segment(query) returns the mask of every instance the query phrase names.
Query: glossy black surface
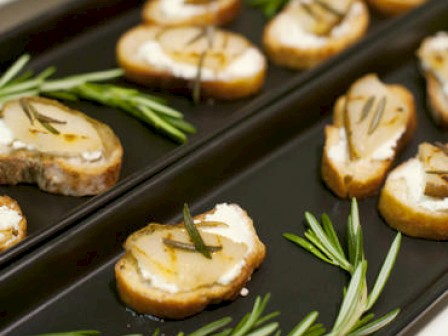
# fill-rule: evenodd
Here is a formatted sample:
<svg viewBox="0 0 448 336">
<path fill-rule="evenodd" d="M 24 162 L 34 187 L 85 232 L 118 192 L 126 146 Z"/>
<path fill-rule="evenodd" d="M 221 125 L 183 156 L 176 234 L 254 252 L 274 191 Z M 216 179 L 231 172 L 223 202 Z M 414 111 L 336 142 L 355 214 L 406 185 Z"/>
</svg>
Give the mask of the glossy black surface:
<svg viewBox="0 0 448 336">
<path fill-rule="evenodd" d="M 335 65 L 291 94 L 260 111 L 138 186 L 52 241 L 3 271 L 0 275 L 0 292 L 2 296 L 0 335 L 23 335 L 79 329 L 97 329 L 108 335 L 139 333 L 150 334 L 157 326 L 167 335 L 194 330 L 206 323 L 229 314 L 237 319 L 250 309 L 256 296 L 270 292 L 272 296 L 269 309 L 282 311 L 279 320 L 285 333 L 310 310 L 320 311 L 319 320 L 329 329 L 336 316 L 347 277 L 343 272 L 318 260 L 284 240 L 282 232 L 304 232 L 303 214 L 308 210 L 318 215 L 325 211 L 333 219 L 339 234 L 344 235 L 350 201 L 337 199 L 321 182 L 319 173 L 324 127 L 331 119 L 329 113 L 335 99 L 346 91 L 352 81 L 366 73 L 374 71 L 386 82 L 403 84 L 414 93 L 418 117 L 418 128 L 411 142 L 399 156 L 397 164 L 415 155 L 419 143 L 423 141 L 446 140 L 446 134 L 436 128 L 430 119 L 426 105 L 425 84 L 420 74 L 414 53 L 423 37 L 447 27 L 448 2 L 434 2 L 400 21 L 386 34 L 359 47 L 347 60 Z M 215 307 L 184 321 L 161 321 L 145 316 L 137 316 L 120 303 L 116 293 L 113 266 L 122 251 L 121 244 L 129 233 L 143 226 L 149 221 L 174 222 L 179 219 L 183 202 L 188 202 L 194 213 L 206 211 L 219 202 L 236 202 L 246 209 L 256 224 L 259 235 L 268 247 L 267 259 L 248 284 L 249 297 Z M 448 288 L 447 244 L 404 237 L 396 266 L 382 296 L 373 310 L 378 316 L 396 307 L 401 307 L 402 311 L 397 320 L 379 335 L 395 335 L 406 326 L 426 307 Z M 372 284 L 395 234 L 382 220 L 376 208 L 378 197 L 360 201 L 360 211 L 365 240 L 366 256 L 369 262 L 368 283 Z"/>
</svg>

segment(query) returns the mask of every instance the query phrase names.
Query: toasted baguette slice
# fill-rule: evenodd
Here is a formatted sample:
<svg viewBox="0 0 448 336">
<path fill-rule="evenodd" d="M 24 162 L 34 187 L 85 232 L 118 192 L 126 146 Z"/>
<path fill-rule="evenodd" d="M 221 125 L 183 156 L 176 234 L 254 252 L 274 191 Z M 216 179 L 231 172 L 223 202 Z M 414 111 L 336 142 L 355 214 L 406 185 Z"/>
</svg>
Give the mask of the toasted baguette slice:
<svg viewBox="0 0 448 336">
<path fill-rule="evenodd" d="M 94 195 L 105 191 L 114 185 L 118 179 L 121 166 L 123 150 L 118 138 L 108 126 L 56 101 L 38 97 L 30 97 L 6 103 L 1 111 L 0 120 L 0 130 L 2 134 L 0 144 L 0 184 L 36 183 L 40 189 L 53 193 L 76 196 Z"/>
<path fill-rule="evenodd" d="M 241 0 L 148 0 L 143 9 L 143 19 L 146 23 L 167 26 L 193 25 L 197 26 L 216 25 L 222 25 L 227 23 L 234 19 L 236 15 L 240 12 Z"/>
<path fill-rule="evenodd" d="M 413 96 L 407 89 L 399 85 L 387 85 L 380 82 L 376 75 L 372 74 L 363 77 L 355 82 L 344 96 L 339 98 L 334 108 L 334 118 L 333 125 L 326 126 L 325 133 L 326 138 L 321 169 L 323 179 L 329 188 L 337 195 L 343 198 L 356 197 L 360 198 L 374 195 L 379 189 L 395 157 L 400 150 L 409 140 L 415 129 L 416 119 Z"/>
<path fill-rule="evenodd" d="M 427 88 L 428 100 L 432 116 L 436 123 L 441 127 L 448 128 L 448 34 L 444 32 L 440 32 L 434 36 L 424 39 L 417 53 L 420 60 L 422 69 L 427 81 Z"/>
<path fill-rule="evenodd" d="M 386 15 L 398 15 L 413 9 L 421 5 L 428 0 L 367 0 L 368 3 L 376 10 Z"/>
<path fill-rule="evenodd" d="M 379 209 L 382 215 L 388 224 L 394 228 L 406 234 L 411 236 L 437 240 L 448 240 L 448 195 L 447 191 L 448 179 L 448 166 L 445 158 L 444 162 L 446 175 L 441 171 L 437 172 L 437 177 L 441 180 L 434 186 L 435 171 L 431 170 L 434 163 L 440 163 L 435 147 L 428 144 L 422 144 L 419 148 L 419 154 L 416 158 L 412 158 L 395 169 L 389 174 L 379 200 Z M 434 193 L 436 190 L 440 197 L 428 196 L 428 193 Z M 432 150 L 432 154 L 428 156 L 428 150 Z"/>
<path fill-rule="evenodd" d="M 7 196 L 0 196 L 0 252 L 4 251 L 9 248 L 15 245 L 25 238 L 26 234 L 27 227 L 27 223 L 26 219 L 21 210 L 17 202 L 11 198 Z"/>
<path fill-rule="evenodd" d="M 292 0 L 281 13 L 268 23 L 264 31 L 263 42 L 269 59 L 278 65 L 298 69 L 306 69 L 312 67 L 337 54 L 362 38 L 368 28 L 369 16 L 366 5 L 361 0 L 346 0 L 332 1 L 326 0 L 320 1 Z"/>
<path fill-rule="evenodd" d="M 217 29 L 194 27 L 166 27 L 141 25 L 134 28 L 123 35 L 118 42 L 117 51 L 118 62 L 123 69 L 127 78 L 138 83 L 149 86 L 174 90 L 185 89 L 191 90 L 199 80 L 202 95 L 219 99 L 236 99 L 251 95 L 259 91 L 264 83 L 266 64 L 265 58 L 257 48 L 241 35 Z"/>
<path fill-rule="evenodd" d="M 224 203 L 218 205 L 210 211 L 195 217 L 196 226 L 206 245 L 222 249 L 212 252 L 211 260 L 196 251 L 186 251 L 166 243 L 166 239 L 192 245 L 183 223 L 176 225 L 161 225 L 153 223 L 131 235 L 125 243 L 126 254 L 115 265 L 118 293 L 126 305 L 138 312 L 173 319 L 180 319 L 197 313 L 206 308 L 207 305 L 235 299 L 251 276 L 255 269 L 259 267 L 265 257 L 265 246 L 258 238 L 251 219 L 244 210 L 237 205 Z"/>
</svg>

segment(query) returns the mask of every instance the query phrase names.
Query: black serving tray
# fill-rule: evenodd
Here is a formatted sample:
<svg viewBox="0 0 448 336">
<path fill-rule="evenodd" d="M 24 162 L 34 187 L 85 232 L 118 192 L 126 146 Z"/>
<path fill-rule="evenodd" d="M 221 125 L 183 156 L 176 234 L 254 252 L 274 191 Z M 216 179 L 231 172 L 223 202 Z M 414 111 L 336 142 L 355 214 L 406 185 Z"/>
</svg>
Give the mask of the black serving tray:
<svg viewBox="0 0 448 336">
<path fill-rule="evenodd" d="M 304 212 L 308 210 L 318 215 L 325 211 L 333 219 L 339 234 L 344 234 L 350 202 L 336 198 L 321 182 L 319 170 L 324 139 L 323 130 L 325 125 L 331 122 L 331 109 L 336 98 L 345 92 L 353 81 L 366 73 L 375 72 L 386 82 L 403 84 L 414 93 L 418 118 L 418 128 L 411 142 L 399 156 L 397 164 L 415 155 L 419 143 L 423 141 L 446 141 L 446 134 L 434 126 L 426 106 L 425 83 L 420 74 L 414 54 L 423 37 L 448 28 L 448 1 L 434 1 L 398 21 L 379 37 L 361 43 L 323 72 L 292 92 L 211 139 L 195 150 L 120 197 L 52 240 L 3 270 L 0 275 L 1 304 L 0 309 L 0 335 L 32 335 L 38 333 L 97 328 L 105 335 L 119 335 L 137 333 L 148 335 L 158 326 L 165 335 L 172 335 L 181 330 L 189 332 L 208 322 L 229 315 L 237 319 L 250 309 L 256 296 L 271 293 L 270 309 L 283 312 L 278 319 L 285 333 L 311 310 L 320 311 L 319 321 L 330 329 L 336 316 L 341 299 L 342 289 L 349 279 L 343 272 L 320 261 L 281 238 L 284 232 L 304 233 Z M 204 212 L 220 202 L 237 202 L 253 217 L 260 237 L 267 245 L 268 255 L 263 265 L 248 284 L 249 296 L 231 303 L 219 305 L 184 321 L 160 321 L 152 317 L 136 315 L 121 303 L 116 293 L 113 266 L 122 253 L 121 245 L 127 236 L 150 221 L 175 222 L 179 220 L 183 202 L 189 203 L 193 213 Z M 396 335 L 448 288 L 447 243 L 404 237 L 395 268 L 382 296 L 372 311 L 379 316 L 399 306 L 402 310 L 398 318 L 378 335 Z M 396 232 L 387 226 L 377 211 L 377 196 L 359 202 L 367 258 L 369 262 L 368 283 L 372 284 Z"/>
<path fill-rule="evenodd" d="M 187 155 L 227 129 L 256 113 L 262 107 L 267 105 L 299 87 L 348 57 L 347 52 L 310 71 L 299 72 L 270 66 L 265 87 L 259 95 L 234 102 L 208 102 L 195 106 L 191 104 L 189 97 L 182 97 L 161 93 L 176 108 L 185 113 L 185 117 L 197 127 L 198 131 L 187 144 L 180 146 L 156 134 L 143 124 L 122 112 L 84 102 L 69 104 L 110 125 L 121 139 L 124 149 L 124 159 L 121 178 L 118 184 L 109 191 L 99 196 L 78 198 L 54 195 L 39 191 L 35 186 L 25 185 L 0 187 L 0 193 L 9 195 L 18 201 L 28 219 L 28 237 L 21 243 L 0 255 L 0 267 L 10 263 L 26 252 L 50 239 L 103 206 Z M 0 72 L 4 70 L 24 52 L 34 55 L 30 66 L 37 71 L 51 65 L 57 66 L 59 76 L 106 69 L 116 67 L 114 52 L 116 41 L 123 32 L 140 22 L 142 1 L 132 0 L 72 0 L 66 0 L 61 5 L 26 23 L 0 35 Z M 241 16 L 227 28 L 244 34 L 258 45 L 261 45 L 261 33 L 266 20 L 258 10 L 245 8 Z M 386 31 L 394 20 L 379 17 L 373 14 L 369 35 L 380 35 L 381 31 Z M 134 87 L 138 87 L 123 80 L 118 83 Z"/>
</svg>

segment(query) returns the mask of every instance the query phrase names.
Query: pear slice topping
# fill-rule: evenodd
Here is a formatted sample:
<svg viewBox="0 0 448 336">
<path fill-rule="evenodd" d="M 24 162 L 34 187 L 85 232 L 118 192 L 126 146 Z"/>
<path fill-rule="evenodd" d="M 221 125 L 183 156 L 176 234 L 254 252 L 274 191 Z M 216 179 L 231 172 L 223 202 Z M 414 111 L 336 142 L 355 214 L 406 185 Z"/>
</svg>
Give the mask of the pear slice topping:
<svg viewBox="0 0 448 336">
<path fill-rule="evenodd" d="M 365 158 L 371 158 L 377 150 L 387 144 L 394 148 L 399 138 L 404 131 L 408 121 L 409 115 L 409 110 L 404 102 L 397 96 L 393 94 L 387 86 L 380 82 L 376 75 L 370 74 L 360 79 L 353 84 L 346 96 L 345 116 L 344 123 L 347 135 L 350 157 L 353 160 Z"/>
<path fill-rule="evenodd" d="M 43 153 L 68 157 L 72 157 L 81 156 L 86 153 L 98 152 L 103 150 L 103 144 L 96 130 L 86 116 L 78 112 L 71 110 L 63 105 L 51 100 L 34 97 L 32 98 L 25 98 L 7 103 L 3 110 L 3 121 L 5 125 L 13 134 L 14 140 L 19 141 L 29 148 Z"/>
<path fill-rule="evenodd" d="M 424 167 L 426 180 L 424 195 L 440 198 L 448 197 L 448 148 L 445 144 L 439 143 L 432 144 L 424 143 L 419 146 L 418 157 Z"/>
<path fill-rule="evenodd" d="M 294 16 L 304 30 L 315 35 L 322 36 L 328 36 L 334 28 L 341 23 L 350 9 L 353 0 L 339 0 L 335 1 L 323 0 L 310 0 L 306 1 L 305 0 L 298 2 L 298 5 L 292 8 L 290 13 Z"/>
<path fill-rule="evenodd" d="M 164 29 L 157 35 L 157 39 L 164 52 L 176 61 L 197 66 L 203 58 L 201 67 L 217 71 L 222 70 L 230 64 L 234 60 L 245 52 L 249 46 L 248 42 L 243 38 L 234 34 L 230 34 L 220 30 L 207 27 L 173 27 Z"/>
<path fill-rule="evenodd" d="M 183 225 L 168 225 L 150 224 L 150 234 L 141 234 L 126 243 L 126 249 L 131 252 L 137 261 L 141 273 L 144 278 L 152 282 L 163 283 L 165 287 L 176 288 L 175 292 L 191 291 L 203 287 L 207 287 L 219 283 L 219 279 L 227 273 L 239 267 L 244 259 L 248 249 L 247 244 L 236 242 L 223 236 L 202 231 L 201 225 L 197 225 L 200 234 L 212 255 L 211 259 L 205 258 L 194 249 L 188 233 Z"/>
</svg>

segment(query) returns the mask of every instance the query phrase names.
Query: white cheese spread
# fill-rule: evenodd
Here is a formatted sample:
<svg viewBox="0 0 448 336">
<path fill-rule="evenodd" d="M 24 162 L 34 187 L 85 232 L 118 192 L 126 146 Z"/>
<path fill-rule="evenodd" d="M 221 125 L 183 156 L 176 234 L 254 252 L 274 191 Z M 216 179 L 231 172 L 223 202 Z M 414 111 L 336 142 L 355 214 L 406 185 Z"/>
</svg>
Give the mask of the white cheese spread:
<svg viewBox="0 0 448 336">
<path fill-rule="evenodd" d="M 384 143 L 374 151 L 370 157 L 366 157 L 356 161 L 382 161 L 391 159 L 394 155 L 396 146 L 398 141 L 404 132 L 404 127 L 401 130 L 395 133 L 388 141 Z M 350 160 L 348 144 L 345 128 L 339 128 L 339 141 L 331 146 L 328 151 L 329 158 L 337 163 L 346 163 Z"/>
<path fill-rule="evenodd" d="M 219 1 L 211 1 L 210 4 L 200 4 L 198 5 L 185 3 L 185 0 L 161 0 L 160 3 L 162 14 L 167 17 L 174 19 L 183 19 L 195 16 L 206 14 L 208 12 L 216 12 L 219 8 Z"/>
<path fill-rule="evenodd" d="M 278 16 L 275 20 L 271 31 L 272 35 L 284 45 L 300 49 L 317 48 L 323 47 L 330 39 L 335 38 L 343 37 L 352 30 L 353 19 L 362 14 L 364 10 L 364 5 L 358 1 L 351 6 L 349 11 L 341 23 L 333 28 L 331 32 L 328 36 L 319 36 L 306 31 L 297 20 L 293 14 L 287 11 L 280 14 Z M 295 3 L 305 2 L 300 0 Z"/>
<path fill-rule="evenodd" d="M 248 47 L 243 53 L 224 68 L 217 71 L 208 68 L 204 66 L 201 70 L 201 80 L 206 81 L 218 80 L 229 81 L 241 78 L 251 77 L 260 72 L 265 67 L 265 60 L 262 54 L 254 47 Z M 147 41 L 140 46 L 139 51 L 139 57 L 153 67 L 162 70 L 170 72 L 173 76 L 188 79 L 195 79 L 198 71 L 198 66 L 177 61 L 164 51 L 160 44 L 156 41 Z"/>
<path fill-rule="evenodd" d="M 16 211 L 4 205 L 0 207 L 0 231 L 13 230 L 18 230 L 19 228 L 19 224 L 22 220 L 22 216 Z"/>
<path fill-rule="evenodd" d="M 438 198 L 427 196 L 424 193 L 426 181 L 425 180 L 425 172 L 423 164 L 418 159 L 414 158 L 390 174 L 389 179 L 402 179 L 405 181 L 407 188 L 407 193 L 402 197 L 405 197 L 410 201 L 427 210 L 432 211 L 439 211 L 448 210 L 448 197 L 440 199 Z"/>
</svg>

